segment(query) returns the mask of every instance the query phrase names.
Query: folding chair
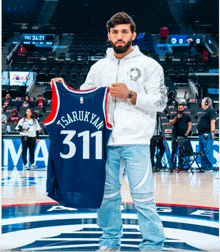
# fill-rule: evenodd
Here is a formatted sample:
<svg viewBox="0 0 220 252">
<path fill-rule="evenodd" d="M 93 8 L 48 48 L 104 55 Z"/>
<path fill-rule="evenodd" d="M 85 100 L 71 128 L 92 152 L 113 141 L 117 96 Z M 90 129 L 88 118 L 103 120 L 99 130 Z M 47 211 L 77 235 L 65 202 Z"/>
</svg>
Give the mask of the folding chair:
<svg viewBox="0 0 220 252">
<path fill-rule="evenodd" d="M 178 170 L 178 174 L 180 171 L 186 164 L 189 167 L 184 171 L 188 171 L 189 168 L 193 174 L 194 174 L 192 166 L 193 163 L 196 162 L 198 169 L 199 167 L 200 172 L 202 172 L 202 170 L 197 161 L 198 156 L 203 155 L 203 153 L 201 152 L 194 152 L 192 148 L 192 146 L 190 140 L 181 136 L 182 137 L 177 137 L 177 141 L 179 146 L 179 158 L 180 156 L 183 160 L 183 161 Z"/>
</svg>

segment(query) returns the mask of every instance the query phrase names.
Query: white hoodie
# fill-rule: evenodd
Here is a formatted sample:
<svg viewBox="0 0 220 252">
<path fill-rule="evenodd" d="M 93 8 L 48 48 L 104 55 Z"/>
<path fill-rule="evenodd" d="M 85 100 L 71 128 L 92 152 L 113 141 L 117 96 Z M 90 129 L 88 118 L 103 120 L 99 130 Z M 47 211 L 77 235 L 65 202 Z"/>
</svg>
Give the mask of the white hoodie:
<svg viewBox="0 0 220 252">
<path fill-rule="evenodd" d="M 133 46 L 134 50 L 122 59 L 118 60 L 114 55 L 114 52 L 112 48 L 107 49 L 107 54 L 106 58 L 100 60 L 91 67 L 85 82 L 80 88 L 81 90 L 99 87 L 111 86 L 112 83 L 124 83 L 127 85 L 128 89 L 137 93 L 137 98 L 135 106 L 125 99 L 124 99 L 110 97 L 115 104 L 114 109 L 114 113 L 113 130 L 108 145 L 113 146 L 133 145 L 142 144 L 150 144 L 150 140 L 153 134 L 156 120 L 156 112 L 162 112 L 166 106 L 167 100 L 167 90 L 164 84 L 164 76 L 162 67 L 153 59 L 146 56 L 140 52 L 138 46 Z"/>
</svg>

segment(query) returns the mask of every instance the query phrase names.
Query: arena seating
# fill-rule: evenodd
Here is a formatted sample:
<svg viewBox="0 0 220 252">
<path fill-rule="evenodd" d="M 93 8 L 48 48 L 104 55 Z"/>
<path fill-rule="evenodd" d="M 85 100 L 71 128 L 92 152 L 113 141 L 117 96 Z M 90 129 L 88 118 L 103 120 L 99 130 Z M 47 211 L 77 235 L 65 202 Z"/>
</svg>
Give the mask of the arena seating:
<svg viewBox="0 0 220 252">
<path fill-rule="evenodd" d="M 172 52 L 162 57 L 156 53 L 154 46 L 154 36 L 159 33 L 160 27 L 164 25 L 168 26 L 171 34 L 180 34 L 180 26 L 176 22 L 171 12 L 167 0 L 157 0 L 153 1 L 149 4 L 144 0 L 139 0 L 120 2 L 113 0 L 111 2 L 101 1 L 97 4 L 96 0 L 84 1 L 74 1 L 65 0 L 58 1 L 56 9 L 50 22 L 54 28 L 46 27 L 38 32 L 54 33 L 60 36 L 60 42 L 68 47 L 66 51 L 56 50 L 51 47 L 35 47 L 35 45 L 26 45 L 27 49 L 27 53 L 22 57 L 14 54 L 7 71 L 28 71 L 32 70 L 37 73 L 36 85 L 41 85 L 45 87 L 43 94 L 46 100 L 52 101 L 52 91 L 49 84 L 51 78 L 58 77 L 63 77 L 70 87 L 78 89 L 85 80 L 90 68 L 95 62 L 91 57 L 105 57 L 106 50 L 109 45 L 106 35 L 106 23 L 107 19 L 117 12 L 122 10 L 130 14 L 130 10 L 137 26 L 137 34 L 144 33 L 143 38 L 134 40 L 132 45 L 138 45 L 142 53 L 158 61 L 164 69 L 165 84 L 167 88 L 168 92 L 178 90 L 179 86 L 186 87 L 189 80 L 194 78 L 196 74 L 202 74 L 199 78 L 199 85 L 207 84 L 218 83 L 218 76 L 208 76 L 208 73 L 219 68 L 218 59 L 218 55 L 210 55 L 210 62 L 206 63 L 202 62 L 201 53 L 196 60 L 189 58 L 189 54 L 188 47 L 179 46 L 173 47 Z M 15 5 L 13 0 L 4 2 L 2 7 L 3 35 L 3 46 L 15 32 L 22 33 L 20 25 L 12 24 L 11 20 L 15 23 L 27 23 L 29 27 L 35 24 L 44 3 L 43 0 L 37 1 L 33 0 L 32 4 L 18 0 L 16 4 L 17 8 L 24 8 L 19 10 L 19 15 L 10 7 Z M 206 0 L 202 0 L 190 6 L 183 6 L 184 10 L 184 20 L 196 30 L 200 29 L 199 25 L 192 22 L 192 13 L 200 20 L 200 24 L 205 23 L 207 19 L 207 15 L 203 15 L 204 9 L 202 11 L 200 7 Z M 195 97 L 196 99 L 188 99 L 186 112 L 191 116 L 193 125 L 193 135 L 197 135 L 196 126 L 199 116 L 202 112 L 200 105 L 200 97 Z M 5 84 L 2 88 L 2 98 L 9 89 L 13 100 L 13 106 L 19 108 L 23 114 L 23 108 L 20 108 L 20 104 L 26 93 L 25 87 L 10 87 Z M 163 130 L 164 134 L 171 134 L 172 129 L 169 125 L 169 118 L 176 112 L 175 108 L 168 106 L 161 115 L 163 123 Z M 211 36 L 218 37 L 218 32 L 216 29 L 216 11 L 214 8 L 215 4 L 210 4 L 215 0 L 211 0 L 207 9 L 212 14 L 208 16 L 209 23 L 212 23 Z M 40 123 L 46 117 L 51 109 L 51 101 L 45 111 L 41 111 L 37 108 L 33 108 L 39 115 Z M 213 107 L 218 118 L 219 112 L 219 104 L 218 100 L 213 100 Z M 68 34 L 67 44 L 64 43 L 64 34 Z M 219 121 L 217 119 L 216 126 L 216 130 L 218 130 Z M 213 43 L 208 46 L 214 51 Z M 11 108 L 9 108 L 5 113 L 10 113 Z M 65 15 L 60 15 L 60 13 L 65 13 Z M 27 31 L 31 31 L 28 27 Z"/>
</svg>

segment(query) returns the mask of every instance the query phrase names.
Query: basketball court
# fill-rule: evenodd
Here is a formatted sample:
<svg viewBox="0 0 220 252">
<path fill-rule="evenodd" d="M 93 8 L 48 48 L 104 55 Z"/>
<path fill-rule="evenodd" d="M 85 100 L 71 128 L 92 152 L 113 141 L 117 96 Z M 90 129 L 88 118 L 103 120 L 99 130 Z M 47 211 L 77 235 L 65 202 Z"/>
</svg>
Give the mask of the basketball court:
<svg viewBox="0 0 220 252">
<path fill-rule="evenodd" d="M 25 171 L 21 168 L 17 167 L 2 167 L 2 250 L 27 251 L 94 251 L 98 249 L 98 239 L 102 233 L 97 224 L 97 217 L 95 209 L 76 209 L 63 207 L 46 196 L 46 179 L 47 173 L 46 169 L 41 168 L 33 171 Z M 157 205 L 157 210 L 163 222 L 166 238 L 163 251 L 215 251 L 219 250 L 219 173 L 215 172 L 199 173 L 195 171 L 195 173 L 181 171 L 180 173 L 175 172 L 171 173 L 165 170 L 160 172 L 153 173 L 155 201 Z M 138 245 L 141 239 L 136 212 L 130 194 L 129 187 L 126 175 L 123 175 L 122 188 L 122 202 L 121 207 L 124 231 L 123 233 L 121 251 L 138 251 Z"/>
</svg>

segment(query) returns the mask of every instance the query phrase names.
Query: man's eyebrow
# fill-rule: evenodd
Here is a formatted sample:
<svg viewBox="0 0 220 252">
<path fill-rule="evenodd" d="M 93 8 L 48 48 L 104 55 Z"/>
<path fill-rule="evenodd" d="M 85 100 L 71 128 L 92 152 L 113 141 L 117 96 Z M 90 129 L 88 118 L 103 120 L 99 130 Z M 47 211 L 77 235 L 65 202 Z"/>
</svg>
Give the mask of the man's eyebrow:
<svg viewBox="0 0 220 252">
<path fill-rule="evenodd" d="M 124 31 L 128 31 L 130 29 L 126 28 L 122 29 L 118 29 L 112 28 L 112 31 L 121 31 L 119 30 Z"/>
</svg>

